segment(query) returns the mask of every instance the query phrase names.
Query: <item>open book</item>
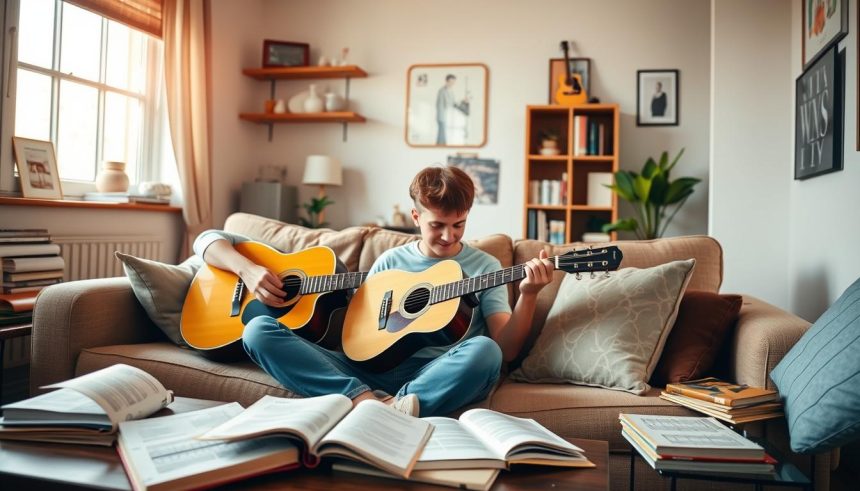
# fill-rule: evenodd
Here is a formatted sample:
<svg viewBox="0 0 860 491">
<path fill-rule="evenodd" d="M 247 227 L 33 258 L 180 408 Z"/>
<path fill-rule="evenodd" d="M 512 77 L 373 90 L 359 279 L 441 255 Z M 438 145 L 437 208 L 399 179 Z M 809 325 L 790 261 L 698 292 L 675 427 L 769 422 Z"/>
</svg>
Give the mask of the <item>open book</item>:
<svg viewBox="0 0 860 491">
<path fill-rule="evenodd" d="M 198 437 L 202 440 L 218 440 L 237 441 L 269 435 L 288 435 L 301 441 L 306 449 L 305 464 L 313 467 L 322 456 L 337 456 L 365 463 L 402 477 L 408 477 L 420 453 L 433 431 L 432 425 L 426 421 L 403 414 L 378 401 L 372 400 L 363 401 L 353 409 L 352 402 L 348 397 L 338 394 L 300 399 L 290 399 L 265 396 L 235 417 Z"/>
<path fill-rule="evenodd" d="M 114 441 L 119 422 L 147 417 L 171 403 L 174 395 L 157 380 L 143 370 L 123 364 L 118 364 L 66 381 L 42 387 L 60 389 L 28 399 L 2 406 L 4 416 L 0 420 L 0 438 L 7 439 L 110 445 Z"/>
<path fill-rule="evenodd" d="M 433 484 L 475 491 L 486 491 L 490 489 L 501 470 L 492 468 L 478 468 L 476 469 L 459 469 L 415 470 L 410 474 L 408 481 Z M 337 472 L 351 473 L 391 479 L 402 479 L 397 476 L 385 472 L 376 468 L 359 463 L 346 461 L 337 461 L 332 464 L 332 469 Z"/>
<path fill-rule="evenodd" d="M 510 464 L 530 464 L 572 467 L 595 467 L 586 457 L 583 450 L 551 432 L 532 419 L 524 419 L 485 409 L 472 409 L 462 414 L 458 420 L 440 417 L 422 418 L 434 425 L 435 429 L 427 445 L 415 465 L 415 469 L 508 468 Z"/>
<path fill-rule="evenodd" d="M 172 490 L 211 487 L 265 473 L 295 468 L 299 467 L 299 452 L 297 447 L 290 439 L 282 437 L 270 437 L 238 442 L 204 441 L 193 439 L 198 435 L 234 417 L 243 411 L 242 406 L 235 402 L 200 410 L 161 417 L 120 423 L 117 449 L 134 490 Z"/>
</svg>

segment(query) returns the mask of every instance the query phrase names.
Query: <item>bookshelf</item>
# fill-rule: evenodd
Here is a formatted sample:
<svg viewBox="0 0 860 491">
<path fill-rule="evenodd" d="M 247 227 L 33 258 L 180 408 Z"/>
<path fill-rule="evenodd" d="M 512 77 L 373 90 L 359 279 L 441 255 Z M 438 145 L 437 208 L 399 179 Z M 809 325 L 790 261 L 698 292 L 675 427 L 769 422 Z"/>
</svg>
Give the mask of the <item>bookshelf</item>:
<svg viewBox="0 0 860 491">
<path fill-rule="evenodd" d="M 617 196 L 609 190 L 598 184 L 600 174 L 616 173 L 619 163 L 619 109 L 617 104 L 585 104 L 571 107 L 552 105 L 526 106 L 525 200 L 523 218 L 523 237 L 562 243 L 581 241 L 584 232 L 599 231 L 599 224 L 614 222 L 618 216 Z M 557 155 L 542 149 L 542 142 L 547 134 L 557 135 Z M 554 233 L 538 236 L 538 229 L 545 225 L 548 230 L 551 222 Z M 589 197 L 590 178 L 592 193 Z M 614 232 L 609 238 L 616 240 Z"/>
</svg>

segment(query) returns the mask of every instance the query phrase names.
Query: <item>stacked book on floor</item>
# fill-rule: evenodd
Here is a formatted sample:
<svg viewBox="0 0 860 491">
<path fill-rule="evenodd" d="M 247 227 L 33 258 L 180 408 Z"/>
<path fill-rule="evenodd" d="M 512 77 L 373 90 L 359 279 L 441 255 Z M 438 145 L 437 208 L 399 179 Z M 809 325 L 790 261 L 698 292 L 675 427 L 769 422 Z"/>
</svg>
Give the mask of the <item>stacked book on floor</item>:
<svg viewBox="0 0 860 491">
<path fill-rule="evenodd" d="M 618 415 L 622 426 L 622 435 L 653 469 L 660 471 L 744 475 L 769 475 L 775 473 L 775 460 L 767 454 L 761 446 L 747 439 L 710 417 L 694 417 L 622 414 Z"/>
<path fill-rule="evenodd" d="M 0 229 L 0 270 L 2 270 L 2 282 L 0 282 L 0 325 L 5 325 L 25 323 L 31 320 L 34 301 L 39 291 L 47 286 L 61 282 L 63 278 L 64 261 L 60 254 L 60 246 L 51 242 L 51 238 L 46 229 Z"/>
<path fill-rule="evenodd" d="M 778 392 L 763 388 L 730 383 L 711 377 L 682 383 L 668 384 L 659 397 L 732 424 L 739 424 L 781 417 L 784 415 Z"/>
</svg>

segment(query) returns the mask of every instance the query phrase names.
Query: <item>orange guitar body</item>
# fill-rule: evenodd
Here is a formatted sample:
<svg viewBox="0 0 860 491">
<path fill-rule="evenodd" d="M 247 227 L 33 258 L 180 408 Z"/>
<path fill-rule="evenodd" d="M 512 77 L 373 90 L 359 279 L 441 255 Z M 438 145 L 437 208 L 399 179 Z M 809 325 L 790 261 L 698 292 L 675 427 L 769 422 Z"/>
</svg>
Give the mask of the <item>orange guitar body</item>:
<svg viewBox="0 0 860 491">
<path fill-rule="evenodd" d="M 570 78 L 573 82 L 569 84 L 568 74 L 560 74 L 558 80 L 558 88 L 555 95 L 555 100 L 557 104 L 565 106 L 573 106 L 587 103 L 588 98 L 579 74 L 570 74 Z M 579 91 L 575 90 L 575 87 L 579 87 Z"/>
<path fill-rule="evenodd" d="M 412 273 L 399 270 L 388 270 L 375 274 L 358 289 L 349 304 L 344 321 L 342 340 L 343 351 L 351 360 L 364 363 L 368 368 L 377 371 L 389 370 L 422 348 L 428 346 L 444 346 L 456 343 L 465 335 L 471 323 L 475 296 L 460 297 L 434 304 L 427 303 L 425 294 L 430 287 L 446 284 L 463 279 L 463 274 L 458 262 L 447 260 L 438 263 L 422 272 Z M 380 308 L 386 309 L 386 319 L 382 321 Z"/>
<path fill-rule="evenodd" d="M 245 242 L 234 245 L 237 251 L 255 263 L 264 266 L 285 281 L 285 290 L 289 293 L 280 307 L 270 307 L 257 300 L 253 293 L 242 288 L 241 298 L 233 297 L 240 279 L 237 275 L 205 264 L 197 273 L 188 291 L 183 307 L 180 326 L 181 335 L 191 347 L 201 350 L 218 350 L 230 348 L 233 352 L 241 338 L 245 325 L 252 319 L 261 315 L 268 315 L 277 319 L 289 329 L 309 340 L 327 347 L 336 347 L 339 341 L 339 322 L 333 322 L 333 316 L 349 302 L 346 290 L 338 290 L 321 293 L 301 294 L 297 287 L 288 289 L 287 284 L 299 285 L 303 279 L 314 276 L 331 275 L 345 271 L 332 250 L 326 247 L 313 247 L 299 252 L 284 254 L 264 244 L 256 242 Z"/>
</svg>

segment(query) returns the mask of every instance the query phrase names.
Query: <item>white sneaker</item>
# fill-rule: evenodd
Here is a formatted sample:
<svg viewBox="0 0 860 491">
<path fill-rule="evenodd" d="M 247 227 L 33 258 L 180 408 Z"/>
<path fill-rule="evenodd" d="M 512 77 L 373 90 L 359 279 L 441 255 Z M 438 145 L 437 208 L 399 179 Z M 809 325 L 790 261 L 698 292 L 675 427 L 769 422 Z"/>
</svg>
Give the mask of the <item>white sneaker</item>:
<svg viewBox="0 0 860 491">
<path fill-rule="evenodd" d="M 407 395 L 397 400 L 392 404 L 392 408 L 400 412 L 414 417 L 418 417 L 420 412 L 419 401 L 418 397 L 414 394 L 407 394 Z"/>
</svg>

